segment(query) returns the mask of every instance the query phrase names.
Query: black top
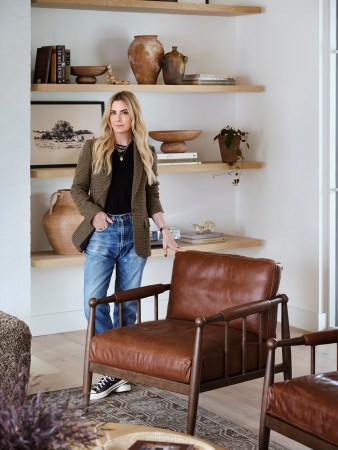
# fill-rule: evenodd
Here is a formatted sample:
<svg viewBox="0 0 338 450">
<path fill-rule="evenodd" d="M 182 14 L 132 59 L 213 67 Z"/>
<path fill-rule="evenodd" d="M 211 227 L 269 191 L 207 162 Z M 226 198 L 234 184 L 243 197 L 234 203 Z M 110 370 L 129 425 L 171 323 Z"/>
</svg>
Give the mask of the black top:
<svg viewBox="0 0 338 450">
<path fill-rule="evenodd" d="M 115 215 L 120 214 L 125 214 L 131 212 L 131 201 L 134 163 L 133 152 L 133 142 L 131 142 L 123 156 L 123 160 L 121 162 L 119 152 L 115 149 L 112 155 L 112 179 L 107 198 L 105 208 L 105 212 Z"/>
</svg>

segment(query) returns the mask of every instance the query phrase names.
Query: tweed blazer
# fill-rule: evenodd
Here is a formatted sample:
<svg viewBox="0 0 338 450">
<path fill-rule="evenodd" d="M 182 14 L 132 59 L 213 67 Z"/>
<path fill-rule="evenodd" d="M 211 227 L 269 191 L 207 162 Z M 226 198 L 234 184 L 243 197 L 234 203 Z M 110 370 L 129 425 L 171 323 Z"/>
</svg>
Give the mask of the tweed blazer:
<svg viewBox="0 0 338 450">
<path fill-rule="evenodd" d="M 97 213 L 104 210 L 109 189 L 113 175 L 112 172 L 108 175 L 103 172 L 98 174 L 93 174 L 92 169 L 92 153 L 94 140 L 90 140 L 85 143 L 80 154 L 71 190 L 72 197 L 80 213 L 84 217 L 83 221 L 74 232 L 72 240 L 77 249 L 83 253 L 95 229 L 92 224 L 92 220 Z M 153 185 L 149 186 L 147 182 L 147 176 L 138 150 L 134 144 L 133 149 L 134 163 L 133 182 L 132 189 L 131 208 L 135 250 L 137 255 L 146 257 L 151 255 L 150 236 L 150 223 L 149 219 L 157 212 L 163 212 L 159 196 L 159 184 L 157 180 Z M 154 160 L 153 171 L 157 177 L 157 167 L 156 154 L 153 148 Z"/>
</svg>

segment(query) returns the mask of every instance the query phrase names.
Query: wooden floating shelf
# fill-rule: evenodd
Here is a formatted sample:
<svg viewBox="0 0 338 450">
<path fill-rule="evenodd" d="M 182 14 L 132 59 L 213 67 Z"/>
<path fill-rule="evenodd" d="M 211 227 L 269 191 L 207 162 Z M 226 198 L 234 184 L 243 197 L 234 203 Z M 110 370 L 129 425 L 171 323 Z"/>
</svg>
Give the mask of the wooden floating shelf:
<svg viewBox="0 0 338 450">
<path fill-rule="evenodd" d="M 214 252 L 239 248 L 245 248 L 263 246 L 263 241 L 259 239 L 230 235 L 225 236 L 225 241 L 213 243 L 201 244 L 190 244 L 178 241 L 180 246 L 188 250 L 196 250 L 210 252 Z M 44 252 L 33 252 L 31 255 L 31 266 L 35 268 L 47 268 L 67 266 L 83 264 L 84 258 L 83 254 L 75 255 L 56 255 L 51 251 L 46 251 Z M 152 248 L 152 257 L 163 257 L 163 248 Z M 169 251 L 169 255 L 173 255 L 173 251 Z"/>
<path fill-rule="evenodd" d="M 202 172 L 213 172 L 234 170 L 234 166 L 225 163 L 217 162 L 205 162 L 200 164 L 163 165 L 158 165 L 158 173 L 179 173 Z M 54 168 L 33 168 L 30 170 L 31 178 L 50 178 L 73 177 L 75 173 L 75 167 L 56 167 Z M 243 169 L 260 169 L 264 165 L 260 162 L 252 161 L 245 161 L 241 163 Z"/>
<path fill-rule="evenodd" d="M 127 91 L 139 93 L 145 92 L 164 93 L 242 93 L 254 93 L 264 91 L 264 87 L 257 85 L 163 85 L 159 84 L 155 85 L 142 85 L 134 84 L 124 85 L 102 84 L 77 84 L 73 83 L 69 84 L 50 84 L 45 83 L 41 84 L 31 84 L 31 92 L 104 92 L 118 92 L 126 90 Z"/>
<path fill-rule="evenodd" d="M 258 14 L 262 12 L 262 8 L 257 6 L 218 5 L 214 4 L 210 5 L 204 4 L 165 2 L 157 1 L 124 0 L 31 0 L 31 7 L 46 8 L 77 9 L 82 10 L 98 10 L 124 12 L 156 13 L 175 14 L 201 15 L 208 16 L 222 16 L 229 17 L 254 14 Z"/>
</svg>

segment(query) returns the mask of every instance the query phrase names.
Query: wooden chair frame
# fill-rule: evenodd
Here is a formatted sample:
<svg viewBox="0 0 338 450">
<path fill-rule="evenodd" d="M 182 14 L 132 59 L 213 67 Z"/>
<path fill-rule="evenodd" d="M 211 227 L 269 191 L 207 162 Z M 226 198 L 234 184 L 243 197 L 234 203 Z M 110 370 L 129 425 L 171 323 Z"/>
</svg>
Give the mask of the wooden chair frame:
<svg viewBox="0 0 338 450">
<path fill-rule="evenodd" d="M 154 320 L 158 320 L 158 295 L 170 289 L 170 284 L 155 284 L 117 293 L 99 300 L 93 298 L 89 300 L 90 310 L 86 340 L 83 387 L 83 405 L 88 407 L 93 373 L 97 373 L 127 380 L 134 383 L 147 385 L 182 394 L 188 395 L 188 410 L 187 433 L 193 435 L 196 421 L 199 393 L 235 384 L 264 376 L 265 372 L 262 348 L 263 344 L 262 315 L 271 308 L 281 306 L 281 335 L 284 340 L 290 337 L 287 305 L 288 297 L 283 294 L 269 300 L 257 301 L 229 308 L 209 317 L 199 317 L 195 319 L 196 329 L 193 360 L 190 384 L 183 383 L 154 377 L 90 362 L 89 357 L 90 342 L 95 333 L 95 309 L 98 304 L 115 303 L 120 304 L 120 322 L 122 318 L 122 302 L 138 299 L 138 306 L 137 323 L 141 323 L 141 302 L 143 298 L 154 297 Z M 225 331 L 225 377 L 214 381 L 201 383 L 202 346 L 203 338 L 203 329 L 206 324 L 210 324 L 224 321 Z M 260 366 L 258 370 L 250 372 L 245 368 L 246 344 L 246 317 L 257 313 L 260 318 L 259 344 Z M 231 377 L 228 372 L 229 364 L 229 343 L 227 338 L 229 330 L 229 322 L 236 319 L 242 319 L 242 374 Z M 284 379 L 290 379 L 292 375 L 290 350 L 287 346 L 283 351 L 283 362 L 275 366 L 275 372 L 284 372 Z"/>
<path fill-rule="evenodd" d="M 313 449 L 330 450 L 338 450 L 338 446 L 326 442 L 318 437 L 269 414 L 267 410 L 267 403 L 269 388 L 274 384 L 274 376 L 275 352 L 277 348 L 288 349 L 294 346 L 307 345 L 311 347 L 310 374 L 316 374 L 316 347 L 319 345 L 337 343 L 337 360 L 336 367 L 338 371 L 338 329 L 305 334 L 301 336 L 289 339 L 283 339 L 279 341 L 273 338 L 268 339 L 268 352 L 265 377 L 263 391 L 260 423 L 259 446 L 259 450 L 268 450 L 269 446 L 270 430 L 275 431 Z"/>
</svg>

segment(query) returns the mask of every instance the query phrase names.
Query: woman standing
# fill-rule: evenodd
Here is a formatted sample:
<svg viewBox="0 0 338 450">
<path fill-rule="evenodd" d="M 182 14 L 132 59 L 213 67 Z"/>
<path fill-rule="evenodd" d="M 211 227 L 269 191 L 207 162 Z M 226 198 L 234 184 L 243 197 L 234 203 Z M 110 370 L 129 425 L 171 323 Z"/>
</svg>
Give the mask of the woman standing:
<svg viewBox="0 0 338 450">
<path fill-rule="evenodd" d="M 133 93 L 122 91 L 112 96 L 107 105 L 102 121 L 102 135 L 97 139 L 86 142 L 80 155 L 71 191 L 75 203 L 84 219 L 73 235 L 73 242 L 77 248 L 85 253 L 84 280 L 84 308 L 87 319 L 89 314 L 88 300 L 93 297 L 101 298 L 106 296 L 112 275 L 115 267 L 115 292 L 139 287 L 147 257 L 151 255 L 149 217 L 163 233 L 163 250 L 166 257 L 168 248 L 177 251 L 179 247 L 172 237 L 169 228 L 166 224 L 159 196 L 157 173 L 156 155 L 153 148 L 148 145 L 148 133 L 142 117 L 139 103 Z M 90 399 L 102 398 L 113 392 L 121 392 L 131 390 L 130 383 L 104 375 L 92 389 Z M 119 314 L 118 305 L 114 305 L 113 322 L 110 315 L 110 305 L 97 305 L 96 314 L 95 333 L 101 333 L 119 325 Z M 136 320 L 137 301 L 123 303 L 123 326 L 134 324 Z"/>
</svg>

